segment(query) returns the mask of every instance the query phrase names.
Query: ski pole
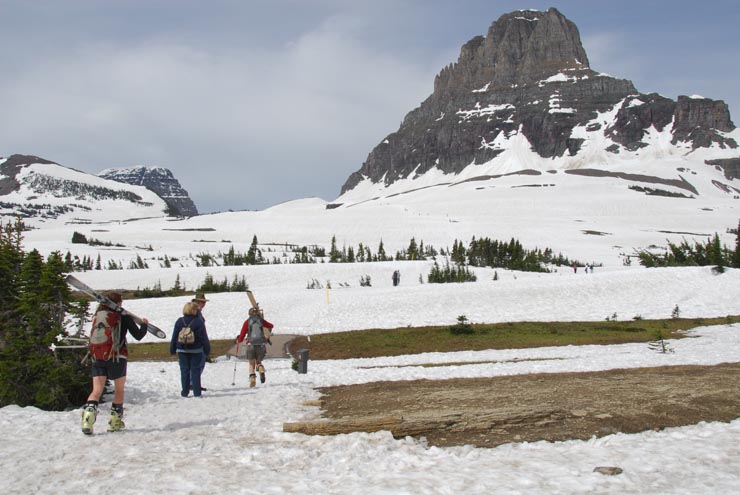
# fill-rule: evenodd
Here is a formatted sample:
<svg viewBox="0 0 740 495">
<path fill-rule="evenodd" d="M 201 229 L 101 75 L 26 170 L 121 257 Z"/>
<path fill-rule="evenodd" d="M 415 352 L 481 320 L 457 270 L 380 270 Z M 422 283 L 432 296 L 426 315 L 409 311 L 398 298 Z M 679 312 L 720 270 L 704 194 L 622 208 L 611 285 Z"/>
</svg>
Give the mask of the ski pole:
<svg viewBox="0 0 740 495">
<path fill-rule="evenodd" d="M 236 368 L 237 368 L 238 350 L 239 344 L 237 341 L 235 356 L 234 369 L 232 381 L 232 386 L 236 385 L 235 384 Z"/>
</svg>

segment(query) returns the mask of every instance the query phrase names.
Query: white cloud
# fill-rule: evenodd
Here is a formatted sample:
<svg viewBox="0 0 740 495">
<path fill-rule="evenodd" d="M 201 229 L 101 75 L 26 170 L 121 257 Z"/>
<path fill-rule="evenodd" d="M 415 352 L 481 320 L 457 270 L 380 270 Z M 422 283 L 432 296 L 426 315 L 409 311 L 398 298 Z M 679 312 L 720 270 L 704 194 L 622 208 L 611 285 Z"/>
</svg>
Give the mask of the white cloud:
<svg viewBox="0 0 740 495">
<path fill-rule="evenodd" d="M 103 167 L 140 163 L 169 167 L 183 180 L 209 160 L 219 160 L 219 177 L 264 165 L 297 176 L 333 169 L 334 195 L 348 174 L 358 168 L 371 148 L 396 127 L 403 115 L 431 92 L 431 74 L 391 53 L 377 53 L 352 34 L 363 25 L 359 19 L 336 16 L 276 49 L 234 45 L 222 50 L 209 49 L 169 38 L 151 38 L 123 44 L 105 43 L 85 44 L 63 54 L 58 52 L 19 73 L 6 75 L 0 83 L 0 108 L 13 117 L 0 123 L 4 151 L 42 154 L 65 165 L 95 171 Z M 200 180 L 190 188 L 196 202 L 203 184 Z"/>
<path fill-rule="evenodd" d="M 461 45 L 487 28 L 500 15 L 517 7 L 511 3 L 493 7 L 486 1 L 471 1 L 464 10 L 443 2 L 358 2 L 322 1 L 222 2 L 219 8 L 197 2 L 179 2 L 175 13 L 167 1 L 109 3 L 71 0 L 59 5 L 5 0 L 0 21 L 0 113 L 0 154 L 31 153 L 93 173 L 105 167 L 144 164 L 169 167 L 182 182 L 202 210 L 263 207 L 289 198 L 318 195 L 331 200 L 349 174 L 358 169 L 373 147 L 397 128 L 404 116 L 432 93 L 434 77 L 445 65 L 456 61 Z M 733 103 L 735 88 L 725 81 L 736 80 L 736 64 L 712 62 L 703 81 L 667 57 L 655 63 L 657 46 L 653 49 L 633 34 L 603 26 L 603 13 L 587 2 L 571 7 L 586 16 L 579 24 L 591 65 L 593 69 L 632 80 L 640 91 L 699 93 Z M 244 184 L 224 183 L 223 177 L 246 172 L 261 179 L 259 190 L 247 200 L 239 196 Z M 287 186 L 286 176 L 304 187 Z M 535 7 L 548 8 L 537 0 Z M 203 178 L 204 166 L 211 174 Z"/>
</svg>

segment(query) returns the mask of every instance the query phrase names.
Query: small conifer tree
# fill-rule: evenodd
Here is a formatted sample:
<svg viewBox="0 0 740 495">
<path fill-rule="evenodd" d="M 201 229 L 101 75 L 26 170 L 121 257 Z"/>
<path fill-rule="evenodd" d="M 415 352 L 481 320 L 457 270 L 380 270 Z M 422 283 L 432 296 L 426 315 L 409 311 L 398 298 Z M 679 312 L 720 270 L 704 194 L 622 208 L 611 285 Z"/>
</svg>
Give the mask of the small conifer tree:
<svg viewBox="0 0 740 495">
<path fill-rule="evenodd" d="M 453 335 L 466 335 L 473 334 L 474 330 L 472 326 L 468 321 L 467 317 L 464 315 L 459 315 L 457 318 L 457 322 L 458 323 L 448 328 Z"/>
<path fill-rule="evenodd" d="M 64 333 L 67 323 L 68 314 L 80 314 L 83 322 L 87 306 L 85 302 L 74 303 L 64 278 L 66 264 L 60 253 L 51 253 L 45 261 L 35 249 L 26 255 L 19 246 L 23 223 L 18 222 L 15 226 L 8 225 L 0 228 L 0 270 L 4 283 L 0 285 L 0 305 L 5 313 L 0 321 L 0 408 L 13 403 L 23 407 L 32 406 L 47 410 L 60 410 L 76 407 L 83 403 L 89 391 L 89 380 L 87 370 L 81 365 L 82 351 L 71 350 L 60 352 L 51 351 L 56 336 Z"/>
<path fill-rule="evenodd" d="M 680 316 L 680 310 L 678 305 L 676 305 L 672 311 L 671 316 L 674 319 L 678 319 Z"/>
</svg>

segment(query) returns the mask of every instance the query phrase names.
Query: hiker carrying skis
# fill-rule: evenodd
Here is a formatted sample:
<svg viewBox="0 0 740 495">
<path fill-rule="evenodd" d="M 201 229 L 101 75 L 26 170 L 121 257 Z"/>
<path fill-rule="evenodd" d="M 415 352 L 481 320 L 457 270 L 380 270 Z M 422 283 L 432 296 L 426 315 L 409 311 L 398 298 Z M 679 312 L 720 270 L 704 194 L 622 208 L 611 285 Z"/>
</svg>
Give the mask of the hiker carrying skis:
<svg viewBox="0 0 740 495">
<path fill-rule="evenodd" d="M 266 344 L 271 343 L 265 334 L 264 329 L 273 329 L 274 325 L 268 321 L 264 319 L 260 313 L 259 309 L 253 307 L 249 309 L 249 318 L 244 322 L 236 344 L 242 343 L 246 339 L 247 346 L 246 355 L 249 362 L 249 372 L 250 388 L 256 386 L 256 378 L 255 369 L 260 375 L 260 382 L 264 383 L 266 379 L 265 374 L 265 369 L 262 363 L 266 354 Z"/>
<path fill-rule="evenodd" d="M 128 354 L 126 336 L 129 331 L 136 340 L 140 340 L 147 334 L 148 320 L 144 317 L 140 328 L 131 317 L 112 310 L 103 304 L 99 304 L 94 315 L 90 339 L 90 353 L 93 359 L 91 372 L 92 382 L 92 390 L 86 403 L 83 407 L 82 420 L 82 432 L 90 436 L 93 432 L 93 426 L 97 418 L 99 402 L 108 379 L 112 380 L 114 385 L 114 394 L 107 431 L 111 432 L 124 429 L 123 414 L 124 393 L 127 370 L 127 360 Z M 106 296 L 118 305 L 122 305 L 122 297 L 120 293 L 110 292 Z"/>
<path fill-rule="evenodd" d="M 181 373 L 181 397 L 187 397 L 192 389 L 194 397 L 200 397 L 203 389 L 201 385 L 201 377 L 204 367 L 206 357 L 210 352 L 210 344 L 204 320 L 199 317 L 198 305 L 191 300 L 183 306 L 183 316 L 176 321 L 172 334 L 170 346 L 170 354 L 177 354 Z M 183 338 L 180 334 L 188 331 L 193 336 L 188 339 Z"/>
</svg>

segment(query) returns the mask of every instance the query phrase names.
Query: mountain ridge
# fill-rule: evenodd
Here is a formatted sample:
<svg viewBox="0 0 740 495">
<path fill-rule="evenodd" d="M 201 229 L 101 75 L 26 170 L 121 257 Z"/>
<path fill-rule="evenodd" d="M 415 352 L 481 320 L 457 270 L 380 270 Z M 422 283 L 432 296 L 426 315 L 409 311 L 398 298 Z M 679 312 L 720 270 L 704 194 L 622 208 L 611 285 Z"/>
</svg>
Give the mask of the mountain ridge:
<svg viewBox="0 0 740 495">
<path fill-rule="evenodd" d="M 730 160 L 740 158 L 735 131 L 727 106 L 723 101 L 694 96 L 681 96 L 675 101 L 656 94 L 640 94 L 630 81 L 605 75 L 591 69 L 576 26 L 556 9 L 552 8 L 545 12 L 527 10 L 505 14 L 492 24 L 486 36 L 478 36 L 463 45 L 457 62 L 444 67 L 435 78 L 433 93 L 416 108 L 407 114 L 398 130 L 385 137 L 370 153 L 360 169 L 348 177 L 335 204 L 339 203 L 361 183 L 369 182 L 374 195 L 401 179 L 414 181 L 435 170 L 447 175 L 458 175 L 471 166 L 484 166 L 493 174 L 528 168 L 501 159 L 513 145 L 531 150 L 541 161 L 539 168 L 578 168 L 583 161 L 589 167 L 588 154 L 597 155 L 592 144 L 600 140 L 600 156 L 592 156 L 605 163 L 615 159 L 632 159 L 656 144 L 649 141 L 652 135 L 669 130 L 668 142 L 657 143 L 676 154 L 686 154 L 701 148 L 715 150 L 708 160 Z M 548 164 L 547 160 L 559 160 L 557 164 Z M 718 166 L 733 165 L 720 161 Z"/>
<path fill-rule="evenodd" d="M 97 176 L 119 182 L 146 187 L 154 192 L 166 202 L 171 216 L 194 216 L 199 214 L 197 208 L 187 192 L 169 169 L 162 167 L 149 167 L 141 165 L 129 167 L 109 168 L 99 172 Z"/>
<path fill-rule="evenodd" d="M 133 218 L 165 216 L 170 208 L 162 198 L 148 188 L 115 181 L 63 166 L 55 162 L 32 155 L 15 154 L 0 160 L 0 215 L 45 223 L 54 220 L 61 220 L 67 223 L 92 223 L 104 218 L 108 221 L 119 221 Z"/>
</svg>

